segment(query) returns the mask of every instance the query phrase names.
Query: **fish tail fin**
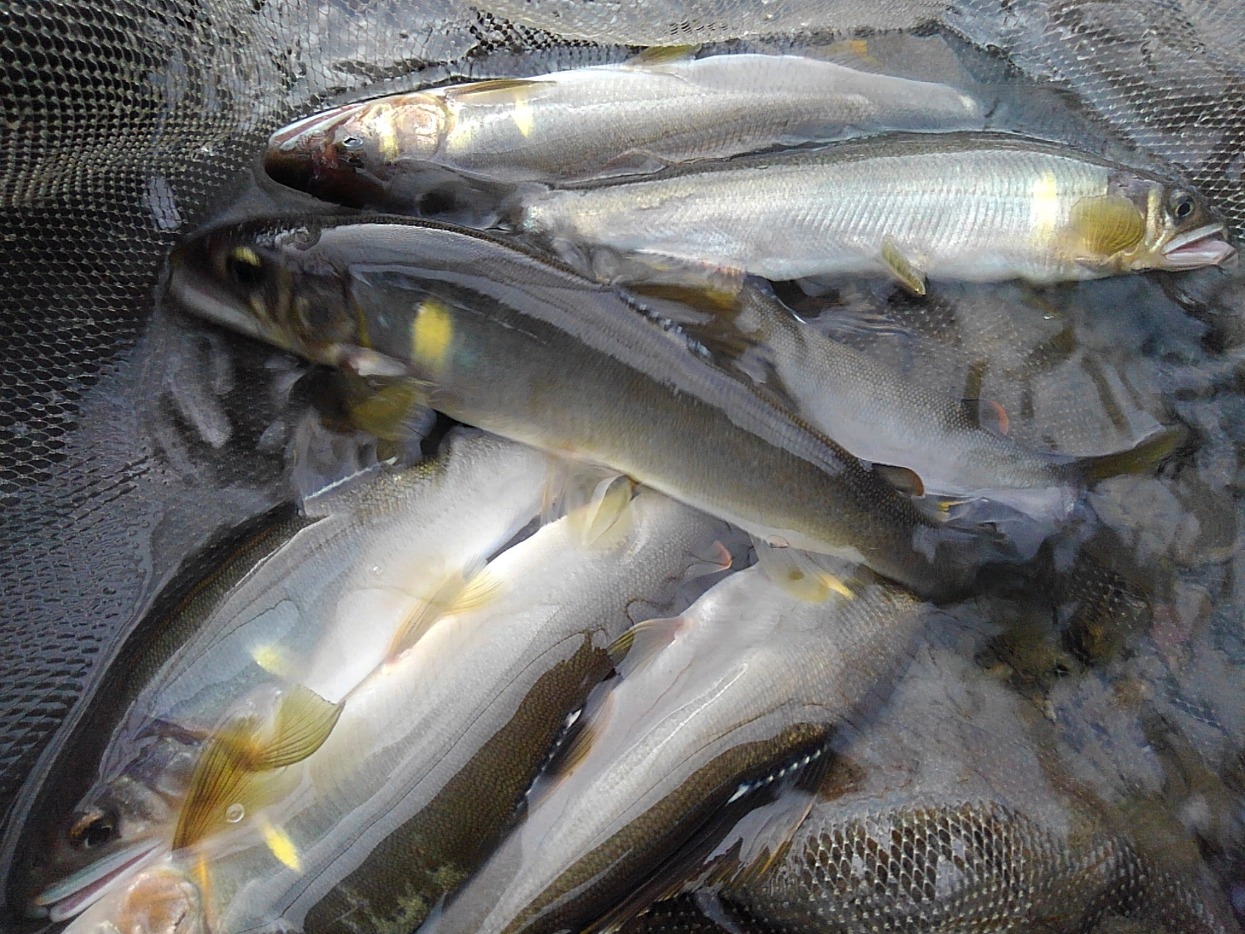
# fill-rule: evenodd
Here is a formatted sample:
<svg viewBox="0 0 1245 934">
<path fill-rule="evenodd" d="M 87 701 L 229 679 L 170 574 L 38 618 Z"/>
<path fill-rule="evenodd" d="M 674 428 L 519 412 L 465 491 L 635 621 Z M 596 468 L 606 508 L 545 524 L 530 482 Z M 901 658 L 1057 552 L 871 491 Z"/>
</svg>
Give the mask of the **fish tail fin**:
<svg viewBox="0 0 1245 934">
<path fill-rule="evenodd" d="M 1185 440 L 1187 433 L 1183 427 L 1176 425 L 1157 430 L 1132 447 L 1123 451 L 1089 457 L 1078 460 L 1077 464 L 1087 483 L 1091 484 L 1116 476 L 1148 472 L 1173 453 Z"/>
</svg>

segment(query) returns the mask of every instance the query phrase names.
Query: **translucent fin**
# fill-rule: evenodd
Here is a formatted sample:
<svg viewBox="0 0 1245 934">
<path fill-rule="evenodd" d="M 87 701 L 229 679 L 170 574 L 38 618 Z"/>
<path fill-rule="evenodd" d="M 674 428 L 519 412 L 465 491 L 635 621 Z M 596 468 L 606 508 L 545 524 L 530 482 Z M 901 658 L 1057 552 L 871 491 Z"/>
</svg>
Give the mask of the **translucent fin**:
<svg viewBox="0 0 1245 934">
<path fill-rule="evenodd" d="M 553 81 L 518 78 L 498 78 L 479 81 L 453 87 L 446 91 L 446 99 L 479 104 L 496 103 L 503 104 L 512 103 L 525 93 L 530 93 L 552 86 Z"/>
<path fill-rule="evenodd" d="M 1133 447 L 1124 451 L 1080 459 L 1078 463 L 1087 483 L 1093 483 L 1110 477 L 1128 474 L 1140 474 L 1150 470 L 1176 450 L 1186 438 L 1186 430 L 1180 426 L 1171 426 L 1155 432 Z"/>
<path fill-rule="evenodd" d="M 886 482 L 897 490 L 911 496 L 923 496 L 925 492 L 924 484 L 920 476 L 912 469 L 896 465 L 874 464 L 874 470 L 881 475 Z"/>
<path fill-rule="evenodd" d="M 652 661 L 662 650 L 673 642 L 682 628 L 690 622 L 686 617 L 673 617 L 648 620 L 637 624 L 622 634 L 609 648 L 609 654 L 619 675 L 623 677 L 633 675 Z"/>
<path fill-rule="evenodd" d="M 630 515 L 629 507 L 632 500 L 633 483 L 621 474 L 600 482 L 594 490 L 590 502 L 568 514 L 567 519 L 575 537 L 585 546 L 604 544 L 603 538 L 615 539 L 615 535 L 606 535 L 612 531 L 623 535 L 630 527 L 623 517 Z"/>
<path fill-rule="evenodd" d="M 648 47 L 624 63 L 629 67 L 641 68 L 659 66 L 676 62 L 689 61 L 701 47 L 700 44 L 684 44 L 680 45 Z"/>
<path fill-rule="evenodd" d="M 251 779 L 258 772 L 269 771 L 302 761 L 322 745 L 339 718 L 343 705 L 330 703 L 303 686 L 297 685 L 284 693 L 279 700 L 272 729 L 264 731 L 261 718 L 254 715 L 241 716 L 224 725 L 206 744 L 195 767 L 173 838 L 173 850 L 186 847 L 209 835 L 221 820 L 239 820 L 256 804 L 250 799 L 256 789 Z"/>
<path fill-rule="evenodd" d="M 351 422 L 356 427 L 387 441 L 400 441 L 424 436 L 428 430 L 431 411 L 425 404 L 427 397 L 424 385 L 412 379 L 387 383 L 379 388 L 372 388 L 355 399 L 347 399 L 346 410 Z"/>
<path fill-rule="evenodd" d="M 884 264 L 898 282 L 914 295 L 923 296 L 927 293 L 924 274 L 913 265 L 904 254 L 892 236 L 885 235 L 882 242 L 881 257 Z"/>
<path fill-rule="evenodd" d="M 500 583 L 493 574 L 488 574 L 482 561 L 459 572 L 447 575 L 407 618 L 395 633 L 386 656 L 390 662 L 415 645 L 436 622 L 446 616 L 466 612 L 483 606 L 495 599 L 500 589 Z"/>
<path fill-rule="evenodd" d="M 1117 253 L 1137 247 L 1145 236 L 1146 224 L 1144 213 L 1123 195 L 1103 195 L 1084 198 L 1074 204 L 1069 213 L 1069 221 L 1063 233 L 1066 247 L 1074 259 L 1090 261 L 1104 261 Z"/>
<path fill-rule="evenodd" d="M 572 726 L 560 747 L 556 750 L 545 771 L 532 786 L 528 798 L 529 809 L 535 807 L 558 787 L 585 759 L 596 743 L 605 723 L 612 717 L 614 697 L 607 687 L 600 695 L 600 702 L 584 710 Z"/>
<path fill-rule="evenodd" d="M 834 595 L 853 600 L 857 595 L 846 578 L 824 566 L 822 562 L 830 562 L 834 559 L 816 557 L 807 552 L 793 548 L 775 548 L 760 541 L 754 541 L 759 566 L 768 578 L 798 600 L 815 603 L 823 602 Z"/>
<path fill-rule="evenodd" d="M 331 703 L 303 685 L 294 685 L 282 694 L 276 715 L 272 741 L 267 744 L 254 747 L 254 754 L 245 764 L 252 771 L 269 770 L 291 765 L 308 757 L 325 742 L 340 716 L 344 705 Z"/>
</svg>

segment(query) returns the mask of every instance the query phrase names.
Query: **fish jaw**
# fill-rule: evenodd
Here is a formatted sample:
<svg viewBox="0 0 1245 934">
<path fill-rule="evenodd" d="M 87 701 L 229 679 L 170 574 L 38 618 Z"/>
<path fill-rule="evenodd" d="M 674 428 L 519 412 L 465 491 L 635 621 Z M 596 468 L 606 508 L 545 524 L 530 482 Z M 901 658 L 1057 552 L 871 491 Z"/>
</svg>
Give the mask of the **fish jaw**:
<svg viewBox="0 0 1245 934">
<path fill-rule="evenodd" d="M 122 876 L 123 885 L 114 886 L 108 898 L 98 902 L 71 922 L 61 934 L 208 934 L 209 929 L 200 888 L 189 875 L 166 862 L 148 866 L 138 867 Z"/>
<path fill-rule="evenodd" d="M 335 130 L 358 108 L 357 104 L 341 106 L 300 120 L 274 133 L 270 138 L 264 158 L 265 171 L 274 180 L 285 186 L 305 191 L 316 181 L 324 176 L 338 172 L 343 168 L 332 140 Z"/>
<path fill-rule="evenodd" d="M 124 848 L 45 889 L 34 899 L 34 906 L 47 912 L 47 917 L 55 923 L 77 915 L 115 888 L 119 881 L 126 877 L 158 849 L 159 841 L 144 840 Z"/>
<path fill-rule="evenodd" d="M 1158 261 L 1159 268 L 1170 270 L 1184 270 L 1213 265 L 1221 265 L 1235 255 L 1237 251 L 1227 240 L 1224 225 L 1219 223 L 1211 223 L 1177 235 L 1163 246 Z"/>
</svg>

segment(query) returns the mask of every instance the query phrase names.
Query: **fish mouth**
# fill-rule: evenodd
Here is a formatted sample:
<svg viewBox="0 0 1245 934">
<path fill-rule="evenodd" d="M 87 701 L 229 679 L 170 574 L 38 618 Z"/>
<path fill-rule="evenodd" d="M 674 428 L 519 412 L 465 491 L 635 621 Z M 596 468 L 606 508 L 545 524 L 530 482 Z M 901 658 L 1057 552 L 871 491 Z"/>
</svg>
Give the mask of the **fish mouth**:
<svg viewBox="0 0 1245 934">
<path fill-rule="evenodd" d="M 269 138 L 269 150 L 286 154 L 294 153 L 303 149 L 317 148 L 322 145 L 329 132 L 348 114 L 358 108 L 358 102 L 338 106 L 301 119 L 280 129 Z"/>
<path fill-rule="evenodd" d="M 58 922 L 75 916 L 107 894 L 131 869 L 135 868 L 153 854 L 160 845 L 157 841 L 146 840 L 127 846 L 87 867 L 44 889 L 32 902 L 35 907 L 46 911 L 49 921 Z"/>
<path fill-rule="evenodd" d="M 1177 235 L 1163 247 L 1163 268 L 1177 270 L 1197 268 L 1209 265 L 1219 265 L 1235 255 L 1236 249 L 1226 241 L 1224 225 L 1219 223 L 1211 223 Z"/>
</svg>

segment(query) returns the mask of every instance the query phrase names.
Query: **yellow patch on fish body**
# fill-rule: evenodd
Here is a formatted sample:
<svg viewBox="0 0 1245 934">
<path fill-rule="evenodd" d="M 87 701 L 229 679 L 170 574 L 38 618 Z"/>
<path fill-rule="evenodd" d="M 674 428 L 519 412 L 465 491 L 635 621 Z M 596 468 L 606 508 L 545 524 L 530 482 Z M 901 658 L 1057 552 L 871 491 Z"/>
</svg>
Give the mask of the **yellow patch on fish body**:
<svg viewBox="0 0 1245 934">
<path fill-rule="evenodd" d="M 1058 181 L 1053 172 L 1043 172 L 1034 180 L 1031 191 L 1029 219 L 1034 238 L 1040 243 L 1047 241 L 1052 237 L 1062 221 L 1062 214 Z"/>
<path fill-rule="evenodd" d="M 535 118 L 530 102 L 525 95 L 521 95 L 516 98 L 513 107 L 512 118 L 521 135 L 526 139 L 530 136 L 534 128 Z"/>
<path fill-rule="evenodd" d="M 453 336 L 453 323 L 451 311 L 444 303 L 435 298 L 428 298 L 419 307 L 413 320 L 411 332 L 411 348 L 412 358 L 431 370 L 439 370 L 444 364 L 452 344 Z"/>
<path fill-rule="evenodd" d="M 262 669 L 270 674 L 280 677 L 285 677 L 290 674 L 288 660 L 283 652 L 273 645 L 260 645 L 253 648 L 250 654 L 257 665 Z"/>
<path fill-rule="evenodd" d="M 301 861 L 296 847 L 288 833 L 272 824 L 267 818 L 261 816 L 258 822 L 262 838 L 276 859 L 292 871 L 301 872 Z"/>
</svg>

